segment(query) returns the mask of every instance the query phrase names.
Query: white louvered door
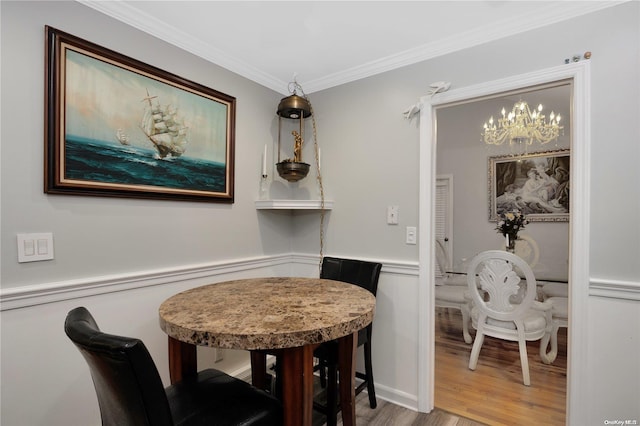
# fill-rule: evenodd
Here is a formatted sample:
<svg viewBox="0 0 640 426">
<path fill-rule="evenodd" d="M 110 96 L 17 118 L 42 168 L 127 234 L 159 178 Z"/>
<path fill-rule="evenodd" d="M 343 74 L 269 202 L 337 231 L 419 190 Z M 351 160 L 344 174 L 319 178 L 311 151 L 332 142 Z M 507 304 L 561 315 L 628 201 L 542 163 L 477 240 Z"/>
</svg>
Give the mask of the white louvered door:
<svg viewBox="0 0 640 426">
<path fill-rule="evenodd" d="M 435 238 L 443 242 L 447 255 L 447 259 L 452 259 L 453 249 L 452 245 L 453 225 L 453 175 L 439 175 L 436 179 L 436 198 L 435 221 Z M 436 261 L 436 276 L 441 277 L 442 273 Z M 448 267 L 453 266 L 449 263 Z"/>
</svg>

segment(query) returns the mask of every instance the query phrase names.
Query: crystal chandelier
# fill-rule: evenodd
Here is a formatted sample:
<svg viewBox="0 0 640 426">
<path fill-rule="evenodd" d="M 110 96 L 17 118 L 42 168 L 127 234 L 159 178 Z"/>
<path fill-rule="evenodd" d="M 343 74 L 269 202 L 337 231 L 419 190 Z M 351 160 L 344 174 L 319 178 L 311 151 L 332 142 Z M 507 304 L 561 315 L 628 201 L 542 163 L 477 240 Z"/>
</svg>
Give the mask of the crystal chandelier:
<svg viewBox="0 0 640 426">
<path fill-rule="evenodd" d="M 517 144 L 523 144 L 530 145 L 536 142 L 544 144 L 556 139 L 560 135 L 563 128 L 560 124 L 561 117 L 552 111 L 548 121 L 542 113 L 543 106 L 540 104 L 535 110 L 531 111 L 528 104 L 524 101 L 518 101 L 513 107 L 512 111 L 507 115 L 504 107 L 501 112 L 502 118 L 498 119 L 497 126 L 492 115 L 488 122 L 484 122 L 484 130 L 482 134 L 485 143 L 492 145 L 501 145 L 507 140 L 510 145 Z"/>
</svg>

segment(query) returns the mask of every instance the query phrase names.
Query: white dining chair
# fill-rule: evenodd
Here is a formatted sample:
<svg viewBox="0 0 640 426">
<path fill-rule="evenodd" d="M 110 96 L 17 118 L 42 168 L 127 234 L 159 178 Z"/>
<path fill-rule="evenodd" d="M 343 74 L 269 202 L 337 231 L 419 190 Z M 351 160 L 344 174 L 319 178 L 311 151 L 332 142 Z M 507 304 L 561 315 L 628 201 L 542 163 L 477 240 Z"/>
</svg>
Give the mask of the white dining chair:
<svg viewBox="0 0 640 426">
<path fill-rule="evenodd" d="M 473 340 L 469 332 L 469 323 L 470 321 L 467 292 L 467 282 L 465 274 L 451 274 L 446 272 L 450 264 L 444 245 L 440 240 L 436 240 L 436 260 L 442 275 L 441 277 L 436 277 L 435 284 L 435 306 L 445 308 L 453 308 L 461 311 L 462 317 L 463 338 L 466 343 L 471 344 Z"/>
<path fill-rule="evenodd" d="M 526 261 L 532 270 L 536 267 L 539 261 L 540 256 L 540 252 L 539 247 L 537 243 L 533 237 L 524 232 L 520 232 L 516 241 L 515 246 L 514 253 L 521 258 Z M 503 242 L 502 249 L 506 250 L 506 246 Z"/>
<path fill-rule="evenodd" d="M 568 298 L 568 284 L 559 282 L 543 282 L 541 288 L 541 293 L 544 301 L 549 298 L 556 297 Z"/>
<path fill-rule="evenodd" d="M 554 362 L 558 353 L 558 345 L 557 338 L 558 332 L 561 327 L 568 328 L 568 297 L 551 297 L 545 300 L 546 302 L 552 303 L 552 320 L 553 326 L 550 335 L 544 337 L 541 343 L 541 356 L 544 363 L 549 364 Z M 546 347 L 547 348 L 550 340 L 551 345 L 550 349 L 547 353 Z"/>
<path fill-rule="evenodd" d="M 535 301 L 537 292 L 535 276 L 526 261 L 511 253 L 499 250 L 490 250 L 478 254 L 471 262 L 467 271 L 468 289 L 472 301 L 471 312 L 472 325 L 477 330 L 469 361 L 469 369 L 476 370 L 480 351 L 486 336 L 518 342 L 524 384 L 530 386 L 530 378 L 526 342 L 549 338 L 553 326 L 551 314 L 552 303 Z M 541 345 L 540 350 L 541 359 L 546 348 Z M 524 281 L 519 277 L 524 275 Z"/>
</svg>

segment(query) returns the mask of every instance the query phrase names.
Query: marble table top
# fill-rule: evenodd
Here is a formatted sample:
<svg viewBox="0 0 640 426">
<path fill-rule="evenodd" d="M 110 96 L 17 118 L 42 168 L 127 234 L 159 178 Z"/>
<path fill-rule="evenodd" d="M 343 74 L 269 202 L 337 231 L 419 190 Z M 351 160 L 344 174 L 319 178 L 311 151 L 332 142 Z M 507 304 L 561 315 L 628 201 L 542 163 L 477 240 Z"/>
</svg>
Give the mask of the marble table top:
<svg viewBox="0 0 640 426">
<path fill-rule="evenodd" d="M 306 278 L 254 278 L 217 283 L 196 288 L 174 295 L 161 304 L 159 311 L 161 329 L 170 336 L 185 343 L 223 348 L 252 350 L 261 349 L 276 349 L 296 347 L 337 339 L 365 327 L 372 321 L 375 309 L 375 297 L 368 291 L 357 286 L 333 280 Z"/>
</svg>

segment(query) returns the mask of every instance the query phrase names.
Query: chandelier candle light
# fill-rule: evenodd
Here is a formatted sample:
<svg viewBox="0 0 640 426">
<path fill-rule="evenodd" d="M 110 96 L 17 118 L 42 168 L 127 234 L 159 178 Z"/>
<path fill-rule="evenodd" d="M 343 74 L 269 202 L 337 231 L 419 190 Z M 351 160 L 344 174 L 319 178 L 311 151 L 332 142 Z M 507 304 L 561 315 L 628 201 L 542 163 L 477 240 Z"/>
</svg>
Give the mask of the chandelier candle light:
<svg viewBox="0 0 640 426">
<path fill-rule="evenodd" d="M 511 112 L 507 116 L 504 107 L 501 112 L 502 118 L 498 119 L 497 126 L 492 115 L 488 122 L 484 122 L 484 130 L 482 134 L 485 143 L 491 145 L 501 145 L 507 140 L 511 146 L 515 143 L 530 145 L 537 141 L 541 144 L 545 144 L 556 139 L 560 135 L 563 128 L 560 124 L 561 117 L 552 111 L 548 121 L 542 113 L 543 107 L 541 103 L 537 108 L 532 111 L 526 101 L 519 101 L 514 106 Z"/>
</svg>

